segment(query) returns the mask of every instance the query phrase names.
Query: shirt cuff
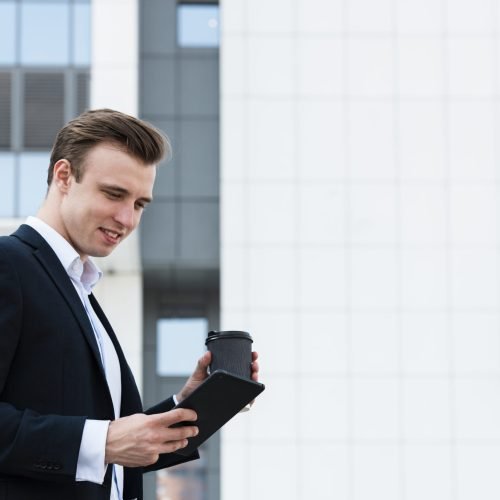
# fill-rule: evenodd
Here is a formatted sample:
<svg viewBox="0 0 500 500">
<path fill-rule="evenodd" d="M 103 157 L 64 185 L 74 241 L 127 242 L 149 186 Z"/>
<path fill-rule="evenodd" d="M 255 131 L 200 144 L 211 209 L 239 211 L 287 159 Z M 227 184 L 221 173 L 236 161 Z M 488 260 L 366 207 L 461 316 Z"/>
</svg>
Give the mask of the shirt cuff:
<svg viewBox="0 0 500 500">
<path fill-rule="evenodd" d="M 76 481 L 87 481 L 99 484 L 104 483 L 104 478 L 107 468 L 107 464 L 105 464 L 105 454 L 106 440 L 110 421 L 92 420 L 89 419 L 85 422 L 78 459 L 76 475 Z"/>
</svg>

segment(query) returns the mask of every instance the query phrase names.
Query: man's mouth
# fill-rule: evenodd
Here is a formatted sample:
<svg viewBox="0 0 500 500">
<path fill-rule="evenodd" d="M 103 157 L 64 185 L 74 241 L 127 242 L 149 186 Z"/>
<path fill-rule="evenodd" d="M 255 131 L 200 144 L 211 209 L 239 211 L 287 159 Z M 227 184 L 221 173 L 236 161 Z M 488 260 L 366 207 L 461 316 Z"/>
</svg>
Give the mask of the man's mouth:
<svg viewBox="0 0 500 500">
<path fill-rule="evenodd" d="M 103 228 L 99 228 L 104 234 L 108 240 L 109 241 L 113 243 L 117 243 L 120 239 L 122 236 L 122 234 L 118 232 L 111 230 Z"/>
</svg>

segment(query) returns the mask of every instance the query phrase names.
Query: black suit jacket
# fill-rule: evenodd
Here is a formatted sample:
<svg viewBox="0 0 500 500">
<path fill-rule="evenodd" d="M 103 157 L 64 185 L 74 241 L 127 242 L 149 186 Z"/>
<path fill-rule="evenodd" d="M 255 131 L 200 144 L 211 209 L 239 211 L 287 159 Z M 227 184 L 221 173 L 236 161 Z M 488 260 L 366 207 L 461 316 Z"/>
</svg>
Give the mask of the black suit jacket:
<svg viewBox="0 0 500 500">
<path fill-rule="evenodd" d="M 0 238 L 0 500 L 58 500 L 109 500 L 111 484 L 111 467 L 107 472 L 103 485 L 75 481 L 77 462 L 85 419 L 113 420 L 114 414 L 111 396 L 106 381 L 93 331 L 80 299 L 60 261 L 45 240 L 31 227 L 23 224 L 13 235 Z M 120 362 L 122 388 L 121 417 L 143 411 L 141 400 L 132 374 L 115 335 L 111 327 L 95 298 L 91 295 L 90 299 L 95 311 L 113 342 Z M 124 500 L 136 498 L 142 499 L 142 468 L 124 468 Z M 154 470 L 197 458 L 198 453 L 188 458 L 173 454 L 164 454 L 149 470 Z M 172 397 L 147 411 L 158 412 L 170 410 L 174 405 Z"/>
</svg>

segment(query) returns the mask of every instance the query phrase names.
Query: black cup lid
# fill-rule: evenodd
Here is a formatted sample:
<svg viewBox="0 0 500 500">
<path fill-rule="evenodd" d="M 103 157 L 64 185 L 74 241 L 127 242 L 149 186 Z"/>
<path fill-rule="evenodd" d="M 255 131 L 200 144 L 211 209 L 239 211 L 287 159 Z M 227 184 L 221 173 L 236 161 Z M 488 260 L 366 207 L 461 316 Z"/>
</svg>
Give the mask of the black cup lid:
<svg viewBox="0 0 500 500">
<path fill-rule="evenodd" d="M 251 336 L 248 332 L 242 331 L 210 331 L 206 340 L 205 344 L 211 341 L 219 339 L 240 338 L 250 340 L 250 342 L 254 342 Z"/>
</svg>

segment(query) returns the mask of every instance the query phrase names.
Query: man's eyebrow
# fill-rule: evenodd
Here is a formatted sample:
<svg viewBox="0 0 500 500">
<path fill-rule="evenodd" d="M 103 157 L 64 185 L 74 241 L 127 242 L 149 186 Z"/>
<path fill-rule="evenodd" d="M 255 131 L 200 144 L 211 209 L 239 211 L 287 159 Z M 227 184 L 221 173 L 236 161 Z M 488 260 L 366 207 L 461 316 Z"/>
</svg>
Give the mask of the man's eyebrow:
<svg viewBox="0 0 500 500">
<path fill-rule="evenodd" d="M 102 183 L 100 183 L 99 186 L 100 188 L 108 191 L 112 191 L 113 193 L 125 195 L 129 195 L 130 191 L 126 189 L 119 186 Z M 152 201 L 152 197 L 142 197 L 138 199 L 145 203 L 151 203 Z"/>
</svg>

